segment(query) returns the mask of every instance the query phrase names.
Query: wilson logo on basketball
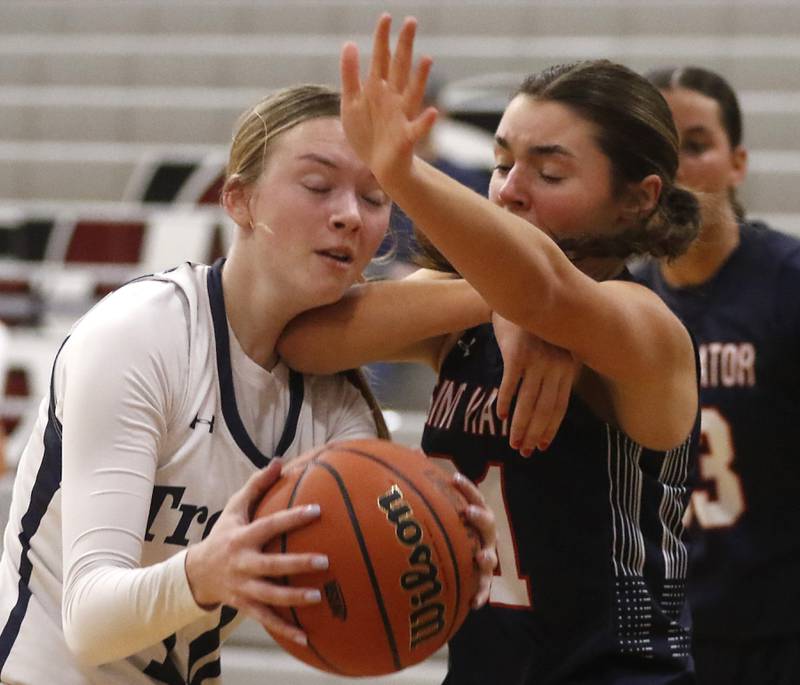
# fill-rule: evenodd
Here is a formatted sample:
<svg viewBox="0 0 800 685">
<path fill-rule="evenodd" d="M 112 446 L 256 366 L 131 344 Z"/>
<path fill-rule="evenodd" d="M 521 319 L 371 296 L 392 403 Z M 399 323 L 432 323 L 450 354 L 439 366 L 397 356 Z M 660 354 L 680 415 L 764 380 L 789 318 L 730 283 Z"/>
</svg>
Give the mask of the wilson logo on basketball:
<svg viewBox="0 0 800 685">
<path fill-rule="evenodd" d="M 415 608 L 409 616 L 410 644 L 412 648 L 440 633 L 445 627 L 445 607 L 443 603 L 434 600 L 438 599 L 442 591 L 442 586 L 438 579 L 438 566 L 433 562 L 431 548 L 422 542 L 423 534 L 422 528 L 414 517 L 412 509 L 405 500 L 402 492 L 397 485 L 392 485 L 388 491 L 378 499 L 379 506 L 385 513 L 388 521 L 394 525 L 396 538 L 402 544 L 411 549 L 408 559 L 411 569 L 403 573 L 400 579 L 401 586 L 411 593 L 410 604 Z"/>
</svg>

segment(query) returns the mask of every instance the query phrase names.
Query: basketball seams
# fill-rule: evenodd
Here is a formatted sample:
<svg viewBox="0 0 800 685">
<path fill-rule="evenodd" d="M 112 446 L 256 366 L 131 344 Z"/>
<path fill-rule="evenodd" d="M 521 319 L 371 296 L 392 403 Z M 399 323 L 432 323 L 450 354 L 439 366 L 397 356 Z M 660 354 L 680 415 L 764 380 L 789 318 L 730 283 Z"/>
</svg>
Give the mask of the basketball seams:
<svg viewBox="0 0 800 685">
<path fill-rule="evenodd" d="M 328 661 L 319 651 L 314 645 L 310 638 L 308 638 L 307 645 L 308 649 L 332 672 L 342 675 L 347 675 Z M 286 505 L 286 509 L 292 508 L 301 483 L 309 471 L 309 465 L 306 465 L 293 487 Z M 304 627 L 297 614 L 295 607 L 290 605 L 289 610 L 296 626 L 304 632 L 306 632 Z M 281 553 L 287 553 L 287 541 L 288 533 L 281 533 Z M 288 576 L 284 576 L 284 585 L 291 585 Z"/>
<path fill-rule="evenodd" d="M 392 655 L 394 665 L 396 670 L 401 670 L 404 666 L 401 661 L 396 641 L 384 602 L 377 576 L 362 531 L 346 486 L 339 473 L 334 467 L 321 460 L 315 460 L 314 465 L 319 466 L 329 472 L 336 482 L 346 508 L 370 581 Z"/>
<path fill-rule="evenodd" d="M 447 636 L 447 642 L 451 638 L 456 626 L 456 620 L 461 603 L 461 583 L 459 567 L 452 543 L 445 527 L 431 503 L 409 478 L 391 464 L 376 456 L 349 446 L 339 446 L 333 445 L 330 449 L 344 452 L 348 452 L 380 464 L 399 478 L 422 500 L 438 526 L 447 546 L 455 578 L 455 592 L 454 613 L 452 618 L 450 631 Z"/>
</svg>

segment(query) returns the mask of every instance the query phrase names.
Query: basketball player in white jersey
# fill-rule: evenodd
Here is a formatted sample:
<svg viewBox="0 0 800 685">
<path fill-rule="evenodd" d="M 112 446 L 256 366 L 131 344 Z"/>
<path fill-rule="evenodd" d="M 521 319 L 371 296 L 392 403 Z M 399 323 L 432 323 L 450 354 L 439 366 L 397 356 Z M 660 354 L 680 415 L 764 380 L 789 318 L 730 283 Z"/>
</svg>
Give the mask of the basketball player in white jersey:
<svg viewBox="0 0 800 685">
<path fill-rule="evenodd" d="M 347 143 L 339 119 L 339 94 L 319 86 L 300 86 L 275 93 L 243 115 L 231 149 L 222 203 L 238 228 L 229 256 L 212 267 L 186 264 L 171 271 L 138 279 L 105 298 L 75 325 L 54 362 L 49 396 L 41 402 L 38 421 L 19 464 L 0 570 L 0 679 L 5 685 L 156 683 L 219 683 L 219 646 L 240 614 L 248 614 L 288 638 L 304 643 L 306 635 L 278 618 L 269 605 L 299 606 L 320 601 L 318 590 L 285 587 L 272 579 L 327 567 L 327 557 L 313 554 L 266 554 L 261 551 L 271 537 L 313 520 L 320 512 L 314 504 L 252 521 L 252 511 L 281 471 L 277 458 L 289 459 L 325 442 L 376 435 L 378 419 L 353 375 L 304 377 L 288 369 L 275 354 L 275 342 L 286 323 L 301 311 L 338 300 L 361 273 L 381 241 L 388 224 L 390 201 Z M 474 505 L 467 513 L 490 547 L 494 541 L 493 520 L 474 489 L 462 483 L 461 488 Z M 446 325 L 464 328 L 488 317 L 486 305 L 475 296 Z M 485 581 L 477 602 L 485 601 L 495 557 L 486 549 L 479 556 Z"/>
</svg>

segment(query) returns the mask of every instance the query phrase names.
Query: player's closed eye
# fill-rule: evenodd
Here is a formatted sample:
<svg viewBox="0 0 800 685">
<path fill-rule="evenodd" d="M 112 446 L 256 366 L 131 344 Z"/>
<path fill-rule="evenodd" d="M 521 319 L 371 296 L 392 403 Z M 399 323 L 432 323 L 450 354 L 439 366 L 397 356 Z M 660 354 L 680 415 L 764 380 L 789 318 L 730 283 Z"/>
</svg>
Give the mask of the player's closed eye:
<svg viewBox="0 0 800 685">
<path fill-rule="evenodd" d="M 330 191 L 330 187 L 324 186 L 320 186 L 308 184 L 303 184 L 303 187 L 313 193 L 318 194 L 324 194 Z"/>
<path fill-rule="evenodd" d="M 682 143 L 680 151 L 693 156 L 699 156 L 708 150 L 710 146 L 704 142 L 688 140 Z"/>
<path fill-rule="evenodd" d="M 381 207 L 385 205 L 388 201 L 388 197 L 382 191 L 374 193 L 361 196 L 369 204 L 375 207 Z"/>
<path fill-rule="evenodd" d="M 549 184 L 556 184 L 564 180 L 563 177 L 554 176 L 549 174 L 545 174 L 544 172 L 539 172 L 540 178 Z"/>
</svg>

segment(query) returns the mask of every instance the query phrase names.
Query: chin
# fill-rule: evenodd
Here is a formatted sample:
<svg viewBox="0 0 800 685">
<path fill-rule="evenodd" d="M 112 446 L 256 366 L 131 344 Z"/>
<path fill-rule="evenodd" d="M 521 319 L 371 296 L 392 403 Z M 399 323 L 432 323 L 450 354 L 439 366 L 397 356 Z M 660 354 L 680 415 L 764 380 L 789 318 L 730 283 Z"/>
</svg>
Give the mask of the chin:
<svg viewBox="0 0 800 685">
<path fill-rule="evenodd" d="M 312 299 L 316 302 L 311 306 L 316 307 L 329 305 L 339 301 L 343 296 L 352 283 L 349 282 L 343 286 L 341 283 L 325 285 L 321 284 L 319 286 L 312 295 Z"/>
</svg>

